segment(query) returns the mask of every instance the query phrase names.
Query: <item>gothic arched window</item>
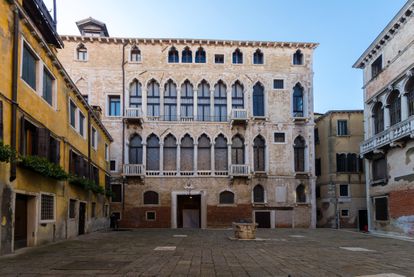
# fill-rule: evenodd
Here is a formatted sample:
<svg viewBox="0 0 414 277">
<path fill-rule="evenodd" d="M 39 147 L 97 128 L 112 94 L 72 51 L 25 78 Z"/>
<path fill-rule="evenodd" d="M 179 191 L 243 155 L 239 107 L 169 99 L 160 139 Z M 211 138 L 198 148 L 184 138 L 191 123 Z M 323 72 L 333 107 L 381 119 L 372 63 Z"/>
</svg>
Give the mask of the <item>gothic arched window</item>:
<svg viewBox="0 0 414 277">
<path fill-rule="evenodd" d="M 130 60 L 133 62 L 140 62 L 141 60 L 141 52 L 137 46 L 135 46 L 131 48 L 130 55 Z"/>
<path fill-rule="evenodd" d="M 194 169 L 194 143 L 192 138 L 187 134 L 188 135 L 185 135 L 181 141 L 181 147 L 180 152 L 181 150 L 180 163 L 180 170 L 183 171 L 193 171 Z"/>
<path fill-rule="evenodd" d="M 165 84 L 164 97 L 164 120 L 169 121 L 173 121 L 177 120 L 177 91 L 176 84 L 171 80 L 170 80 Z"/>
<path fill-rule="evenodd" d="M 264 62 L 264 56 L 263 52 L 259 49 L 258 49 L 254 52 L 253 59 L 253 64 L 263 64 Z"/>
<path fill-rule="evenodd" d="M 262 185 L 259 184 L 255 186 L 253 190 L 253 202 L 256 203 L 264 203 L 265 201 L 265 193 L 264 189 Z"/>
<path fill-rule="evenodd" d="M 256 83 L 253 88 L 253 115 L 256 116 L 263 116 L 265 115 L 264 106 L 264 88 L 261 83 Z"/>
<path fill-rule="evenodd" d="M 401 121 L 401 100 L 399 96 L 399 92 L 398 90 L 393 90 L 388 98 L 389 109 L 390 121 L 391 126 L 396 124 Z"/>
<path fill-rule="evenodd" d="M 293 58 L 293 64 L 296 65 L 302 65 L 303 63 L 303 55 L 301 51 L 302 50 L 298 50 L 294 53 Z"/>
<path fill-rule="evenodd" d="M 187 80 L 186 80 L 181 87 L 181 115 L 180 113 L 181 118 L 193 118 L 193 103 L 194 99 L 193 96 L 193 87 L 191 83 Z"/>
<path fill-rule="evenodd" d="M 216 138 L 214 146 L 215 170 L 220 171 L 224 171 L 228 170 L 228 152 L 227 139 L 221 134 Z"/>
<path fill-rule="evenodd" d="M 189 47 L 185 47 L 183 51 L 182 52 L 182 63 L 192 63 L 192 52 Z"/>
<path fill-rule="evenodd" d="M 149 82 L 147 89 L 147 115 L 156 117 L 160 115 L 160 99 L 159 84 L 154 80 L 153 80 Z"/>
<path fill-rule="evenodd" d="M 254 151 L 253 150 L 254 157 L 254 171 L 265 171 L 265 141 L 263 137 L 259 135 L 254 140 L 254 147 L 253 145 Z"/>
<path fill-rule="evenodd" d="M 232 57 L 233 64 L 242 64 L 243 62 L 243 53 L 239 50 L 241 49 L 237 49 L 233 52 Z"/>
<path fill-rule="evenodd" d="M 243 85 L 238 81 L 237 81 L 233 84 L 232 89 L 232 108 L 235 109 L 243 109 L 244 107 L 244 100 Z"/>
<path fill-rule="evenodd" d="M 293 116 L 296 117 L 302 117 L 304 116 L 303 97 L 303 87 L 299 84 L 301 83 L 297 83 L 293 89 Z"/>
<path fill-rule="evenodd" d="M 306 197 L 305 186 L 301 184 L 296 188 L 296 202 L 301 203 L 306 203 Z"/>
<path fill-rule="evenodd" d="M 304 172 L 305 170 L 305 141 L 302 136 L 298 136 L 294 141 L 294 161 L 295 171 L 298 172 Z"/>
<path fill-rule="evenodd" d="M 374 105 L 372 113 L 373 117 L 374 127 L 374 133 L 377 134 L 383 131 L 384 129 L 384 112 L 383 108 L 382 103 L 379 102 Z"/>
<path fill-rule="evenodd" d="M 179 54 L 176 48 L 175 47 L 171 47 L 168 53 L 168 62 L 171 63 L 178 63 L 179 61 Z"/>
<path fill-rule="evenodd" d="M 221 80 L 215 85 L 214 100 L 214 111 L 215 121 L 217 121 L 222 122 L 227 121 L 227 99 L 226 86 Z"/>
<path fill-rule="evenodd" d="M 142 104 L 142 88 L 140 83 L 136 80 L 135 80 L 131 83 L 130 87 L 129 96 L 129 107 L 134 108 L 141 108 Z"/>
<path fill-rule="evenodd" d="M 205 50 L 201 47 L 199 48 L 198 49 L 195 54 L 195 63 L 206 63 L 206 54 Z"/>
<path fill-rule="evenodd" d="M 146 169 L 149 170 L 155 170 L 155 171 L 159 170 L 160 162 L 160 146 L 158 137 L 156 135 L 152 134 L 147 139 L 147 143 L 146 164 Z"/>
<path fill-rule="evenodd" d="M 198 108 L 197 113 L 198 111 L 198 120 L 201 121 L 209 121 L 210 119 L 210 88 L 208 83 L 204 80 L 203 80 L 198 87 Z"/>
<path fill-rule="evenodd" d="M 139 135 L 135 135 L 130 139 L 129 146 L 129 164 L 142 164 L 143 153 L 142 151 L 143 149 L 142 144 L 142 140 L 140 136 Z"/>
<path fill-rule="evenodd" d="M 245 152 L 244 154 L 245 149 L 244 146 L 244 142 L 243 138 L 239 135 L 233 136 L 231 149 L 232 157 L 232 164 L 244 164 L 245 160 L 244 161 Z"/>
<path fill-rule="evenodd" d="M 166 136 L 164 140 L 163 153 L 164 158 L 163 159 L 163 170 L 169 171 L 173 171 L 177 170 L 177 142 L 175 137 L 171 134 L 170 134 Z"/>
<path fill-rule="evenodd" d="M 198 164 L 197 169 L 200 170 L 211 170 L 211 144 L 210 139 L 206 136 L 208 135 L 203 134 L 198 140 Z"/>
</svg>

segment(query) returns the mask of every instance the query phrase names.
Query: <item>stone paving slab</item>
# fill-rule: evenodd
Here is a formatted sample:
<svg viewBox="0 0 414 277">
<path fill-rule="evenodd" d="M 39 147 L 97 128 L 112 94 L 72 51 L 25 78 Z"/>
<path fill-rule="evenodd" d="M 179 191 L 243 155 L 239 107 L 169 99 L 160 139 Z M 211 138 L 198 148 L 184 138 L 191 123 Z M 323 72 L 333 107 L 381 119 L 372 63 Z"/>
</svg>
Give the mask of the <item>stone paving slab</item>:
<svg viewBox="0 0 414 277">
<path fill-rule="evenodd" d="M 368 236 L 363 234 L 326 229 L 309 230 L 305 229 L 294 229 L 258 230 L 257 235 L 262 240 L 246 241 L 229 240 L 233 235 L 231 230 L 140 229 L 122 232 L 100 232 L 81 236 L 75 239 L 37 248 L 25 249 L 22 254 L 0 257 L 0 276 L 238 276 L 292 276 L 414 276 L 414 243 L 387 238 Z M 168 247 L 169 251 L 155 251 L 156 247 Z M 348 250 L 367 249 L 371 251 L 352 251 Z"/>
</svg>

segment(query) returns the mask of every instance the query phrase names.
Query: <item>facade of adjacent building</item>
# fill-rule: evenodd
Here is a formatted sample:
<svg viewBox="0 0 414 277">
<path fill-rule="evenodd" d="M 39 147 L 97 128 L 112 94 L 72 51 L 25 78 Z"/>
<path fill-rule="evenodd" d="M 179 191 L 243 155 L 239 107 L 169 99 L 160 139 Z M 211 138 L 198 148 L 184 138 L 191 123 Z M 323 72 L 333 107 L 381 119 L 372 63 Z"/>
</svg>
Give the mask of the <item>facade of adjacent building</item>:
<svg viewBox="0 0 414 277">
<path fill-rule="evenodd" d="M 147 39 L 110 37 L 104 23 L 88 18 L 77 23 L 82 36 L 62 36 L 65 46 L 58 54 L 69 73 L 91 105 L 101 106 L 103 113 L 103 122 L 115 139 L 111 147 L 112 198 L 111 209 L 120 219 L 120 225 L 126 227 L 204 228 L 211 227 L 230 227 L 233 221 L 250 220 L 258 222 L 260 227 L 312 227 L 316 225 L 313 127 L 313 84 L 312 55 L 317 45 L 313 43 L 295 43 L 186 39 Z"/>
<path fill-rule="evenodd" d="M 20 0 L 18 1 L 0 1 L 0 154 L 0 188 L 1 224 L 0 231 L 1 243 L 0 248 L 2 254 L 10 253 L 19 248 L 38 245 L 65 239 L 87 232 L 108 227 L 109 199 L 105 196 L 104 183 L 109 180 L 108 162 L 111 137 L 102 124 L 97 113 L 88 105 L 57 58 L 57 49 L 64 46 L 56 31 L 56 26 L 43 2 L 35 0 Z M 94 181 L 88 181 L 89 187 L 84 186 L 86 178 Z"/>
<path fill-rule="evenodd" d="M 369 229 L 374 232 L 403 235 L 413 237 L 414 233 L 414 123 L 414 22 L 413 14 L 414 8 L 414 0 L 409 0 L 356 62 L 353 67 L 363 69 L 365 139 L 361 146 L 361 153 L 365 158 L 367 186 L 367 202 L 369 214 Z"/>
<path fill-rule="evenodd" d="M 363 110 L 338 110 L 328 112 L 315 118 L 315 175 L 317 176 L 316 185 L 317 211 L 317 227 L 344 228 L 358 228 L 363 230 L 367 224 L 367 218 L 365 184 L 362 159 L 360 158 L 359 147 L 364 138 Z"/>
</svg>

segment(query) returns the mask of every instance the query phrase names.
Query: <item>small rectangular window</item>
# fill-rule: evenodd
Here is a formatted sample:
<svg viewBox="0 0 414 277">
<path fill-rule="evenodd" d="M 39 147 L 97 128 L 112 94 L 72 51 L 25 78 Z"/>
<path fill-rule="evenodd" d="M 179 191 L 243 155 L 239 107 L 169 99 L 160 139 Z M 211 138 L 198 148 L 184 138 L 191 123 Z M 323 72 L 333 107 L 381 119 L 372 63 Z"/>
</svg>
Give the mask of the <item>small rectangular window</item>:
<svg viewBox="0 0 414 277">
<path fill-rule="evenodd" d="M 53 85 L 54 79 L 50 72 L 45 68 L 44 67 L 43 74 L 43 91 L 42 96 L 45 101 L 50 105 L 53 106 Z"/>
<path fill-rule="evenodd" d="M 91 217 L 94 218 L 96 217 L 96 204 L 94 201 L 91 205 Z"/>
<path fill-rule="evenodd" d="M 116 160 L 111 160 L 110 163 L 110 171 L 116 171 Z"/>
<path fill-rule="evenodd" d="M 388 219 L 388 198 L 386 197 L 376 197 L 378 198 L 374 198 L 375 212 L 375 220 L 380 221 L 387 221 Z"/>
<path fill-rule="evenodd" d="M 53 221 L 54 219 L 54 196 L 52 195 L 41 194 L 41 220 L 44 221 Z"/>
<path fill-rule="evenodd" d="M 120 96 L 108 96 L 108 106 L 109 110 L 108 115 L 111 116 L 120 116 Z"/>
<path fill-rule="evenodd" d="M 93 127 L 92 126 L 92 131 L 91 146 L 95 149 L 97 149 L 97 130 Z"/>
<path fill-rule="evenodd" d="M 349 185 L 347 184 L 340 184 L 339 189 L 339 196 L 342 197 L 348 197 L 350 196 L 349 191 Z"/>
<path fill-rule="evenodd" d="M 383 158 L 374 159 L 372 162 L 372 172 L 373 176 L 372 176 L 374 181 L 386 180 L 388 175 L 387 174 L 387 163 L 385 157 L 381 157 Z"/>
<path fill-rule="evenodd" d="M 224 55 L 220 54 L 216 54 L 215 57 L 215 63 L 218 64 L 224 64 Z"/>
<path fill-rule="evenodd" d="M 342 209 L 341 212 L 341 217 L 349 217 L 349 209 Z"/>
<path fill-rule="evenodd" d="M 275 132 L 274 135 L 274 143 L 285 143 L 285 133 L 281 132 Z"/>
<path fill-rule="evenodd" d="M 337 135 L 340 136 L 344 136 L 348 135 L 347 120 L 338 120 L 337 123 Z"/>
<path fill-rule="evenodd" d="M 22 73 L 22 78 L 29 86 L 35 90 L 36 90 L 36 79 L 37 75 L 36 68 L 38 59 L 37 58 L 33 53 L 31 49 L 27 46 L 29 45 L 24 44 L 23 49 Z"/>
<path fill-rule="evenodd" d="M 70 102 L 70 108 L 69 106 L 70 117 L 69 115 L 70 125 L 74 128 L 76 128 L 76 111 L 77 107 L 76 106 L 72 101 L 71 99 Z"/>
<path fill-rule="evenodd" d="M 381 73 L 382 69 L 382 55 L 381 55 L 371 64 L 371 68 L 372 78 L 374 78 Z"/>
<path fill-rule="evenodd" d="M 113 193 L 111 201 L 114 202 L 122 202 L 122 186 L 119 184 L 112 184 L 111 187 L 112 195 Z"/>
<path fill-rule="evenodd" d="M 154 211 L 147 211 L 146 214 L 146 220 L 149 221 L 155 221 L 156 219 L 156 212 Z"/>
<path fill-rule="evenodd" d="M 276 89 L 284 89 L 284 80 L 282 79 L 274 79 L 273 82 L 273 88 Z"/>
<path fill-rule="evenodd" d="M 79 132 L 81 136 L 84 136 L 85 121 L 85 117 L 79 110 Z"/>
<path fill-rule="evenodd" d="M 73 199 L 70 199 L 69 206 L 69 218 L 72 219 L 76 217 L 76 205 L 77 201 Z"/>
</svg>

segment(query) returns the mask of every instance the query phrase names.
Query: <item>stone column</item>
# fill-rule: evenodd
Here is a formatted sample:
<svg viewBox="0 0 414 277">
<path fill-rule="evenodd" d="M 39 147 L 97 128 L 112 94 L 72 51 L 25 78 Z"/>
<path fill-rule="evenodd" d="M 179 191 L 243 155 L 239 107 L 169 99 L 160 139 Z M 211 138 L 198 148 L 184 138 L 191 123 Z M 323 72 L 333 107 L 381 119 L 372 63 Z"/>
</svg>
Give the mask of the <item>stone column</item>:
<svg viewBox="0 0 414 277">
<path fill-rule="evenodd" d="M 146 152 L 147 152 L 146 142 L 143 142 L 142 145 L 143 149 L 142 158 L 142 163 L 144 167 L 145 170 L 146 168 L 146 154 L 147 156 Z"/>
<path fill-rule="evenodd" d="M 409 116 L 408 105 L 408 99 L 406 94 L 402 93 L 400 94 L 401 102 L 401 121 L 402 121 L 406 120 Z"/>
<path fill-rule="evenodd" d="M 147 116 L 147 89 L 143 87 L 142 88 L 142 112 L 144 117 Z"/>
<path fill-rule="evenodd" d="M 160 142 L 160 159 L 159 163 L 160 163 L 159 165 L 160 175 L 163 175 L 163 150 L 164 150 L 163 147 L 163 142 Z"/>
<path fill-rule="evenodd" d="M 181 108 L 180 110 L 181 104 L 181 89 L 179 88 L 177 88 L 177 111 L 176 118 L 177 116 L 177 121 L 180 121 L 181 115 Z"/>
<path fill-rule="evenodd" d="M 229 119 L 231 117 L 232 109 L 232 91 L 231 87 L 227 89 L 227 113 Z"/>
<path fill-rule="evenodd" d="M 165 85 L 163 88 L 160 84 L 160 91 L 159 89 L 160 97 L 160 107 L 159 118 L 160 120 L 164 120 L 164 115 L 165 117 L 164 110 L 164 101 Z"/>
<path fill-rule="evenodd" d="M 389 105 L 385 105 L 387 106 L 384 106 L 384 130 L 388 129 L 390 126 L 390 116 Z"/>
<path fill-rule="evenodd" d="M 214 89 L 210 89 L 210 121 L 216 121 L 216 119 L 214 117 Z"/>
<path fill-rule="evenodd" d="M 245 149 L 244 153 L 245 155 L 244 160 L 244 164 L 252 165 L 250 164 L 252 164 L 250 160 L 249 162 L 249 156 L 250 158 L 249 151 L 250 151 L 249 144 L 246 142 L 245 141 L 244 148 L 245 148 L 244 151 Z"/>
<path fill-rule="evenodd" d="M 232 159 L 231 155 L 232 145 L 230 142 L 227 146 L 228 146 L 228 154 L 227 152 L 228 158 L 228 171 L 230 172 L 231 169 Z"/>
<path fill-rule="evenodd" d="M 181 154 L 179 153 L 181 153 L 180 142 L 177 142 L 177 155 L 176 160 L 177 166 L 176 164 L 177 170 L 177 175 L 180 175 L 180 163 L 181 159 L 180 158 Z"/>
<path fill-rule="evenodd" d="M 197 175 L 198 161 L 198 142 L 194 142 L 194 156 L 193 167 L 194 175 Z"/>
<path fill-rule="evenodd" d="M 193 90 L 193 120 L 195 121 L 197 120 L 198 110 L 198 106 L 197 108 L 198 102 L 198 98 L 197 100 L 198 93 L 197 95 L 197 90 Z"/>
<path fill-rule="evenodd" d="M 214 147 L 215 143 L 213 140 L 211 143 L 211 168 L 212 176 L 214 171 L 215 173 L 215 157 L 214 155 L 215 151 Z"/>
</svg>

